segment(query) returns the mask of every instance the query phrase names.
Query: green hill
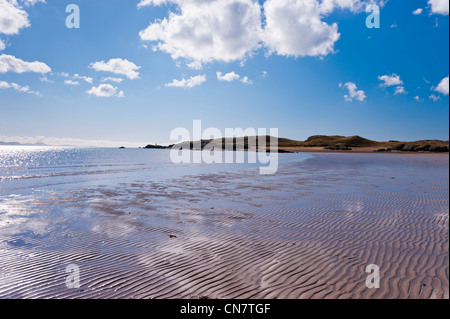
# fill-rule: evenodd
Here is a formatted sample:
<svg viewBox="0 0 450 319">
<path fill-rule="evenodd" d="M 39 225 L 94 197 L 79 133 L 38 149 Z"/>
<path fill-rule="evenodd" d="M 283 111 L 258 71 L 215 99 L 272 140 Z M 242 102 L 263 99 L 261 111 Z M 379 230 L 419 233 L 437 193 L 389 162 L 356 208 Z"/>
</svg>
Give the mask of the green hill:
<svg viewBox="0 0 450 319">
<path fill-rule="evenodd" d="M 334 136 L 316 135 L 310 137 L 305 141 L 299 141 L 283 138 L 278 138 L 278 147 L 281 149 L 285 148 L 306 147 L 321 147 L 330 149 L 345 150 L 349 150 L 352 148 L 379 148 L 378 151 L 407 151 L 416 152 L 420 151 L 441 152 L 449 152 L 449 141 L 431 140 L 424 140 L 412 142 L 404 142 L 396 141 L 380 142 L 371 140 L 358 136 L 352 136 L 348 137 L 342 136 Z M 237 138 L 223 138 L 212 140 L 201 140 L 201 150 L 207 145 L 212 146 L 218 149 L 225 149 L 226 142 L 232 144 L 235 151 Z M 254 149 L 258 144 L 258 137 L 254 136 L 250 137 L 244 137 L 244 150 Z M 180 146 L 184 144 L 191 149 L 194 149 L 194 141 L 179 144 Z M 270 136 L 265 136 L 266 144 L 265 146 L 269 146 Z"/>
</svg>

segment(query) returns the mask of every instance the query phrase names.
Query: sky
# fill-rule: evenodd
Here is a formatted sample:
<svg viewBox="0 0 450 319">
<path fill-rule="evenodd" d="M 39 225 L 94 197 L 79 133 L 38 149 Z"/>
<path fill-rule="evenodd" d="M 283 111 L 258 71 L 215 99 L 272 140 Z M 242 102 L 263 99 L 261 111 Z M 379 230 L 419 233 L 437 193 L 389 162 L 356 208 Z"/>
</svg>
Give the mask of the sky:
<svg viewBox="0 0 450 319">
<path fill-rule="evenodd" d="M 312 135 L 358 135 L 379 141 L 390 140 L 449 139 L 449 0 L 439 0 L 172 0 L 0 0 L 0 141 L 29 143 L 42 142 L 52 145 L 143 146 L 150 143 L 169 144 L 171 130 L 181 127 L 192 131 L 193 120 L 201 120 L 203 128 L 214 127 L 225 133 L 225 128 L 278 128 L 280 137 L 303 140 Z M 379 27 L 368 28 L 366 21 L 376 23 L 376 17 L 365 11 L 371 3 L 379 6 Z M 79 29 L 74 11 L 65 12 L 70 3 L 79 7 Z"/>
</svg>

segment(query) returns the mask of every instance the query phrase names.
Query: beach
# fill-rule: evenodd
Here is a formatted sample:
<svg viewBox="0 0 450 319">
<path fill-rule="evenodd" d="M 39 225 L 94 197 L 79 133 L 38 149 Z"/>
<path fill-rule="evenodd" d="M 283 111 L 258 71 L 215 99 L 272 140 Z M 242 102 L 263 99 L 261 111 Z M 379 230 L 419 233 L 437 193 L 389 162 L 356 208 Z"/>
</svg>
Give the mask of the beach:
<svg viewBox="0 0 450 319">
<path fill-rule="evenodd" d="M 143 150 L 77 151 L 61 149 L 24 156 L 23 163 L 13 162 L 10 147 L 8 155 L 0 155 L 0 254 L 0 298 L 56 298 L 243 299 L 449 299 L 449 156 L 440 154 L 316 153 L 281 154 L 278 172 L 273 175 L 260 175 L 257 165 L 207 165 L 171 164 L 168 159 L 169 150 Z M 373 264 L 380 268 L 380 289 L 368 289 L 366 267 Z M 66 287 L 67 265 L 79 266 L 80 287 L 75 289 Z"/>
</svg>

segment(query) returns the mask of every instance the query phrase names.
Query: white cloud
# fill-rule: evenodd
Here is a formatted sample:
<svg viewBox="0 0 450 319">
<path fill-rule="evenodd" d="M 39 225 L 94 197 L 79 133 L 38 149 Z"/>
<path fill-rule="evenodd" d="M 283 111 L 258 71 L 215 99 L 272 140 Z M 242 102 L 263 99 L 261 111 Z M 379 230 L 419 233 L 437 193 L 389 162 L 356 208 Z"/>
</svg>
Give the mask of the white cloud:
<svg viewBox="0 0 450 319">
<path fill-rule="evenodd" d="M 240 79 L 240 75 L 236 74 L 233 70 L 233 72 L 228 73 L 224 75 L 222 75 L 222 72 L 216 72 L 218 80 L 223 81 L 231 82 Z"/>
<path fill-rule="evenodd" d="M 10 55 L 2 54 L 0 57 L 0 73 L 13 72 L 17 73 L 32 72 L 44 74 L 50 72 L 51 72 L 51 68 L 44 63 L 35 61 L 36 62 L 26 62 L 22 60 Z"/>
<path fill-rule="evenodd" d="M 428 97 L 435 102 L 439 101 L 440 99 L 440 97 L 435 95 L 436 94 L 432 94 Z"/>
<path fill-rule="evenodd" d="M 241 80 L 242 83 L 247 84 L 253 84 L 253 81 L 249 80 L 250 79 L 246 76 L 244 76 Z"/>
<path fill-rule="evenodd" d="M 90 90 L 87 91 L 88 94 L 97 96 L 98 97 L 110 97 L 115 96 L 120 97 L 124 97 L 124 93 L 123 91 L 117 92 L 117 87 L 115 87 L 109 84 L 101 84 L 97 87 L 93 86 Z"/>
<path fill-rule="evenodd" d="M 323 14 L 328 14 L 332 13 L 335 9 L 347 9 L 353 12 L 360 12 L 365 9 L 367 5 L 372 3 L 377 5 L 383 7 L 387 0 L 377 0 L 379 1 L 373 0 L 364 1 L 358 0 L 322 0 L 320 4 L 320 12 Z"/>
<path fill-rule="evenodd" d="M 7 89 L 11 88 L 17 91 L 24 93 L 33 94 L 38 96 L 42 96 L 42 94 L 41 93 L 37 91 L 33 91 L 27 86 L 22 86 L 15 83 L 9 83 L 4 81 L 0 81 L 0 89 Z"/>
<path fill-rule="evenodd" d="M 0 33 L 7 34 L 7 35 L 18 34 L 20 29 L 25 28 L 30 26 L 28 18 L 28 14 L 20 7 L 16 0 L 0 0 Z"/>
<path fill-rule="evenodd" d="M 427 4 L 431 5 L 431 12 L 435 14 L 449 15 L 449 0 L 429 0 Z"/>
<path fill-rule="evenodd" d="M 408 94 L 403 86 L 398 86 L 397 88 L 396 86 L 395 93 L 393 94 L 397 95 L 401 95 L 405 94 L 404 95 Z"/>
<path fill-rule="evenodd" d="M 264 10 L 266 18 L 266 24 L 263 35 L 264 41 L 271 52 L 279 55 L 299 57 L 306 56 L 323 56 L 334 52 L 334 45 L 339 39 L 338 27 L 336 23 L 330 25 L 322 20 L 322 14 L 320 6 L 318 2 L 313 0 L 267 0 L 264 4 Z"/>
<path fill-rule="evenodd" d="M 85 76 L 80 76 L 79 74 L 75 74 L 73 77 L 74 79 L 78 79 L 83 80 L 88 83 L 91 84 L 93 83 L 93 78 Z"/>
<path fill-rule="evenodd" d="M 118 58 L 116 59 L 112 59 L 107 62 L 102 61 L 100 62 L 91 63 L 89 67 L 97 71 L 102 71 L 114 73 L 123 75 L 132 80 L 139 78 L 139 72 L 137 72 L 141 67 L 125 59 Z"/>
<path fill-rule="evenodd" d="M 66 80 L 63 82 L 67 85 L 77 85 L 81 84 L 77 81 L 75 81 L 67 79 L 68 80 Z"/>
<path fill-rule="evenodd" d="M 168 17 L 150 24 L 146 29 L 140 32 L 141 40 L 156 42 L 154 49 L 170 54 L 173 59 L 184 58 L 191 62 L 206 63 L 217 60 L 227 62 L 244 59 L 248 54 L 259 47 L 261 28 L 261 9 L 258 3 L 253 0 L 170 0 L 179 7 L 178 13 L 171 12 Z M 154 1 L 142 1 L 139 5 L 158 5 L 169 2 L 162 0 Z"/>
<path fill-rule="evenodd" d="M 21 0 L 25 5 L 26 6 L 33 6 L 38 3 L 42 3 L 46 4 L 46 1 L 44 0 Z"/>
<path fill-rule="evenodd" d="M 42 76 L 44 77 L 40 77 L 39 79 L 41 82 L 48 83 L 53 83 L 53 81 L 48 79 L 48 77 L 46 76 Z"/>
<path fill-rule="evenodd" d="M 419 8 L 415 10 L 411 13 L 414 15 L 421 15 L 423 11 L 423 9 L 421 8 Z"/>
<path fill-rule="evenodd" d="M 200 62 L 194 61 L 192 62 L 187 64 L 188 67 L 192 69 L 198 70 L 202 69 L 202 64 Z"/>
<path fill-rule="evenodd" d="M 238 74 L 237 74 L 233 71 L 224 75 L 223 74 L 222 72 L 216 72 L 217 78 L 220 81 L 225 81 L 230 82 L 239 80 L 241 82 L 247 84 L 252 84 L 253 82 L 246 76 L 242 77 Z"/>
<path fill-rule="evenodd" d="M 70 78 L 73 80 L 66 80 L 65 83 L 68 84 L 72 84 L 76 82 L 78 85 L 79 83 L 79 81 L 72 81 L 75 80 L 82 80 L 90 84 L 94 83 L 93 82 L 93 78 L 92 77 L 82 76 L 78 74 L 74 74 L 72 77 L 69 73 L 65 72 L 57 72 L 56 75 L 61 76 L 65 78 Z M 71 82 L 73 83 L 70 83 Z"/>
<path fill-rule="evenodd" d="M 361 102 L 363 102 L 367 97 L 364 91 L 362 90 L 358 90 L 356 84 L 355 84 L 351 82 L 348 82 L 343 85 L 341 82 L 338 87 L 343 87 L 347 89 L 348 90 L 348 94 L 344 96 L 345 100 L 349 102 L 353 101 L 353 99 L 355 99 Z"/>
<path fill-rule="evenodd" d="M 367 3 L 376 3 L 383 6 L 384 0 L 267 0 L 262 4 L 256 0 L 141 0 L 137 7 L 165 5 L 170 4 L 176 7 L 174 11 L 170 11 L 168 17 L 153 22 L 145 29 L 140 32 L 140 36 L 143 41 L 149 41 L 154 43 L 153 51 L 160 51 L 170 54 L 173 59 L 187 59 L 189 67 L 199 69 L 201 64 L 217 61 L 229 62 L 236 61 L 245 61 L 246 58 L 256 54 L 259 49 L 268 49 L 271 54 L 296 57 L 309 56 L 323 56 L 334 52 L 334 46 L 340 37 L 337 24 L 333 22 L 329 24 L 323 20 L 336 9 L 345 9 L 355 12 L 361 11 Z"/>
<path fill-rule="evenodd" d="M 57 72 L 59 73 L 55 73 L 60 76 L 64 77 L 68 78 L 66 77 L 70 77 L 70 74 L 65 72 Z"/>
<path fill-rule="evenodd" d="M 137 147 L 146 145 L 148 142 L 113 141 L 107 140 L 91 140 L 83 139 L 54 137 L 38 136 L 34 137 L 14 136 L 0 136 L 0 141 L 5 142 L 16 142 L 24 144 L 30 144 L 43 143 L 47 145 L 54 146 L 69 146 L 67 145 L 78 147 L 117 147 L 121 146 L 132 147 Z"/>
<path fill-rule="evenodd" d="M 438 85 L 434 90 L 444 95 L 449 95 L 449 76 L 448 76 L 442 80 L 441 81 Z"/>
<path fill-rule="evenodd" d="M 106 77 L 102 79 L 101 82 L 109 82 L 120 83 L 124 80 L 121 78 L 110 77 Z"/>
<path fill-rule="evenodd" d="M 391 74 L 393 75 L 388 75 L 378 76 L 378 79 L 384 83 L 381 83 L 380 86 L 385 87 L 396 86 L 403 85 L 403 82 L 397 74 Z"/>
<path fill-rule="evenodd" d="M 2 39 L 0 39 L 0 51 L 5 49 L 6 47 L 6 46 Z"/>
<path fill-rule="evenodd" d="M 166 84 L 165 86 L 168 87 L 173 87 L 192 88 L 198 86 L 206 82 L 206 76 L 204 75 L 201 75 L 197 76 L 188 78 L 190 79 L 185 79 L 177 80 L 175 79 L 171 82 Z"/>
<path fill-rule="evenodd" d="M 139 8 L 152 5 L 157 6 L 167 3 L 167 2 L 171 2 L 170 0 L 141 0 L 138 4 L 138 8 Z M 171 1 L 173 2 L 175 1 Z"/>
<path fill-rule="evenodd" d="M 414 99 L 417 101 L 421 101 L 419 96 L 415 96 Z"/>
</svg>

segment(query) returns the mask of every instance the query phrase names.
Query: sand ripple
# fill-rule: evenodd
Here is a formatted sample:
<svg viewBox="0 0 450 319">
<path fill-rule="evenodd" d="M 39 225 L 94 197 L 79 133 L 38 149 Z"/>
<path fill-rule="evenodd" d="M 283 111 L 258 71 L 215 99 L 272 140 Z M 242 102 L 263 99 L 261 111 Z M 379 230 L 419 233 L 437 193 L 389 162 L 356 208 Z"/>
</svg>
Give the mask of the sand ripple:
<svg viewBox="0 0 450 319">
<path fill-rule="evenodd" d="M 160 182 L 143 182 L 49 194 L 35 199 L 4 199 L 0 206 L 0 298 L 198 298 L 204 296 L 211 298 L 411 298 L 435 299 L 449 298 L 449 196 L 448 157 L 388 155 L 375 158 L 371 155 L 322 154 L 318 157 L 301 163 L 285 164 L 276 176 L 261 176 L 252 170 L 223 174 L 212 174 Z M 370 264 L 379 265 L 381 273 L 381 289 L 367 289 L 365 267 Z M 80 267 L 81 289 L 67 289 L 65 267 L 74 263 Z"/>
</svg>

